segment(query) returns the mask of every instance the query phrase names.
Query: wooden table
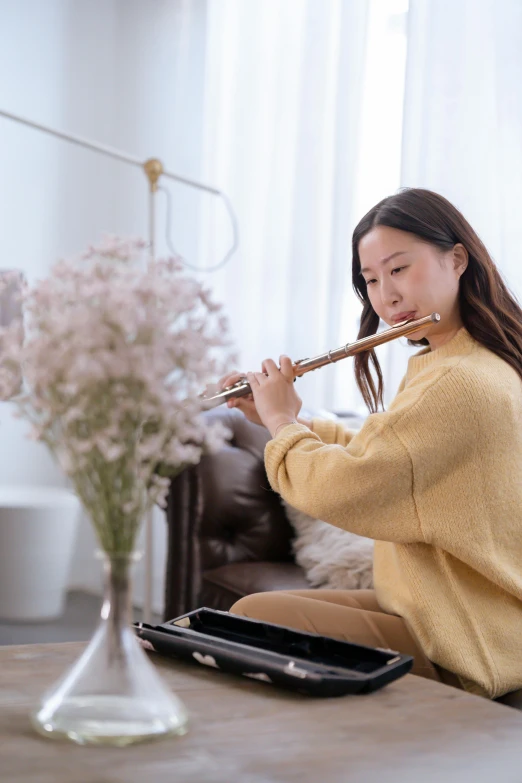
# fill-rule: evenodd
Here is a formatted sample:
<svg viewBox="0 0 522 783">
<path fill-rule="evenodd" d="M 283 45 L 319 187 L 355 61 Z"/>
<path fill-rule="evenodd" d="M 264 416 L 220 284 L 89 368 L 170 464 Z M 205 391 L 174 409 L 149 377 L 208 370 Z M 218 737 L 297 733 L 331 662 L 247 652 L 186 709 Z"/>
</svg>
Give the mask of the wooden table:
<svg viewBox="0 0 522 783">
<path fill-rule="evenodd" d="M 46 687 L 78 656 L 84 645 L 80 643 L 0 647 L 0 780 L 5 783 L 317 783 L 491 783 L 520 783 L 522 779 L 522 712 L 410 674 L 374 694 L 315 700 L 261 683 L 188 664 L 169 661 L 152 654 L 167 684 L 181 696 L 192 716 L 187 735 L 121 749 L 83 747 L 39 737 L 29 724 L 28 713 Z"/>
</svg>

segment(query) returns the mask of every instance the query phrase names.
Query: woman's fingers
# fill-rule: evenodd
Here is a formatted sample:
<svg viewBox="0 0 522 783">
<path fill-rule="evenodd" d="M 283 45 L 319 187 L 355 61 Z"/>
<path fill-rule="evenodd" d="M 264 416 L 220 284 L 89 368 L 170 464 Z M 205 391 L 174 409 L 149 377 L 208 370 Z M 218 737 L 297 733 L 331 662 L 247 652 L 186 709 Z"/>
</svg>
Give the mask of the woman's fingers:
<svg viewBox="0 0 522 783">
<path fill-rule="evenodd" d="M 251 388 L 254 389 L 259 386 L 260 378 L 265 377 L 264 373 L 247 372 L 246 378 Z"/>
<path fill-rule="evenodd" d="M 269 375 L 278 369 L 288 380 L 294 380 L 293 365 L 291 359 L 286 355 L 281 355 L 279 368 L 273 359 L 268 358 L 263 361 L 261 367 L 262 371 L 265 375 Z M 230 386 L 245 378 L 248 374 L 235 370 L 224 376 L 217 382 L 220 389 Z"/>
<path fill-rule="evenodd" d="M 218 382 L 218 386 L 220 390 L 222 390 L 236 384 L 236 383 L 245 379 L 245 373 L 235 371 L 222 377 Z"/>
<path fill-rule="evenodd" d="M 281 354 L 279 368 L 273 360 L 269 358 L 265 359 L 262 366 L 264 371 L 269 375 L 273 375 L 277 372 L 280 372 L 284 376 L 286 380 L 293 381 L 294 377 L 293 364 L 290 358 L 286 355 L 282 355 Z"/>
<path fill-rule="evenodd" d="M 254 402 L 252 394 L 248 394 L 243 396 L 239 398 L 232 398 L 227 401 L 227 407 L 232 408 L 237 407 L 244 412 L 248 407 L 249 403 L 251 408 Z"/>
<path fill-rule="evenodd" d="M 240 373 L 235 369 L 218 380 L 218 386 L 222 389 L 229 385 L 230 385 L 232 379 L 240 376 Z"/>
<path fill-rule="evenodd" d="M 284 377 L 288 380 L 293 382 L 295 378 L 293 368 L 293 364 L 290 358 L 286 355 L 280 355 L 280 370 Z"/>
<path fill-rule="evenodd" d="M 268 358 L 263 361 L 262 366 L 263 371 L 269 375 L 273 374 L 273 373 L 279 369 L 273 359 Z"/>
<path fill-rule="evenodd" d="M 245 377 L 244 373 L 239 372 L 241 371 L 234 370 L 219 379 L 217 385 L 220 391 L 233 385 Z M 237 406 L 237 399 L 234 398 L 227 401 L 227 407 L 232 408 Z"/>
</svg>

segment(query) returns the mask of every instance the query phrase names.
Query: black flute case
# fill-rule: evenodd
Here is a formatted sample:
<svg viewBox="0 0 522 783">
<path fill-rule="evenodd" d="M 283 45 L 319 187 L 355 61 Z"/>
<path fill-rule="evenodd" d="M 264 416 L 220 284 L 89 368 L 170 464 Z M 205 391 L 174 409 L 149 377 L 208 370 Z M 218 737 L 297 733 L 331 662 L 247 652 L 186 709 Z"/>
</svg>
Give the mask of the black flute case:
<svg viewBox="0 0 522 783">
<path fill-rule="evenodd" d="M 413 664 L 413 657 L 390 650 L 368 647 L 256 620 L 203 607 L 157 626 L 135 622 L 134 629 L 143 646 L 163 655 L 193 661 L 231 673 L 241 675 L 315 696 L 336 696 L 374 691 L 410 672 Z"/>
</svg>

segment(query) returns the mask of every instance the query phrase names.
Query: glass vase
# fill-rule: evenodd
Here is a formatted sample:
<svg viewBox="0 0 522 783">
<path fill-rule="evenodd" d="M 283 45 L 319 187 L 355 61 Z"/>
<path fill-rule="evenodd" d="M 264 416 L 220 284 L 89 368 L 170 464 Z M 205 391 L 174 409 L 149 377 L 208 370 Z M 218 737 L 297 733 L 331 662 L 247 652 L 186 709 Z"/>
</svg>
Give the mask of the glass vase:
<svg viewBox="0 0 522 783">
<path fill-rule="evenodd" d="M 99 625 L 85 650 L 74 664 L 43 697 L 40 705 L 31 715 L 32 723 L 38 732 L 48 737 L 66 739 L 82 745 L 109 745 L 122 746 L 175 734 L 185 734 L 187 727 L 187 713 L 184 706 L 163 681 L 138 641 L 132 628 L 131 579 L 131 565 L 138 557 L 132 554 L 112 555 L 101 554 L 104 572 L 104 594 Z"/>
</svg>

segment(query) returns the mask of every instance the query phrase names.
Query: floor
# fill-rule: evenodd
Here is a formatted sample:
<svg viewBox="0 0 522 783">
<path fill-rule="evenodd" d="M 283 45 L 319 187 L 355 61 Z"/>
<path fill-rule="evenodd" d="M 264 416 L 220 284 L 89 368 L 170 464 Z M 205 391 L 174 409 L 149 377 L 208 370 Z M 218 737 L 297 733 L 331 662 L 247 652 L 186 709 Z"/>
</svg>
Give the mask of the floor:
<svg viewBox="0 0 522 783">
<path fill-rule="evenodd" d="M 70 591 L 67 596 L 65 611 L 61 617 L 53 621 L 25 623 L 0 623 L 0 645 L 28 644 L 37 643 L 75 641 L 87 641 L 91 636 L 98 622 L 101 605 L 101 597 L 77 591 Z M 152 615 L 152 623 L 158 623 L 162 620 L 159 615 Z M 141 620 L 141 610 L 135 610 L 135 620 Z"/>
</svg>

